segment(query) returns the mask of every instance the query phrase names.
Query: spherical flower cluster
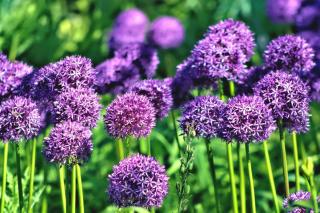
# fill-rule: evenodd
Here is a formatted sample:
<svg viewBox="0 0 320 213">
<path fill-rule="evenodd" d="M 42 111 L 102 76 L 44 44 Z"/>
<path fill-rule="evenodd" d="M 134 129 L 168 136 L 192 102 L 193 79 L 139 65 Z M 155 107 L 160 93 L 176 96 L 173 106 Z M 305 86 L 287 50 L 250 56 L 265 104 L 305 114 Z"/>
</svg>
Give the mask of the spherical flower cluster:
<svg viewBox="0 0 320 213">
<path fill-rule="evenodd" d="M 283 206 L 284 208 L 288 208 L 291 202 L 292 203 L 298 201 L 306 200 L 310 200 L 311 196 L 311 193 L 306 191 L 300 191 L 293 193 L 288 196 L 288 197 L 283 200 Z"/>
<path fill-rule="evenodd" d="M 147 97 L 150 100 L 154 107 L 156 112 L 156 117 L 160 119 L 163 118 L 168 115 L 173 103 L 173 99 L 171 94 L 171 90 L 168 84 L 162 80 L 146 80 L 135 83 L 130 89 L 130 91 L 135 93 L 139 95 L 143 95 Z"/>
<path fill-rule="evenodd" d="M 209 27 L 209 29 L 206 35 L 207 36 L 215 36 L 219 35 L 224 38 L 229 40 L 235 44 L 233 45 L 237 45 L 240 50 L 242 50 L 243 54 L 245 55 L 247 60 L 251 60 L 250 59 L 254 52 L 255 43 L 254 40 L 254 35 L 246 24 L 240 21 L 236 21 L 232 19 L 226 19 L 228 20 L 221 21 L 217 24 Z"/>
<path fill-rule="evenodd" d="M 115 52 L 115 57 L 119 58 L 123 58 L 129 66 L 130 65 L 136 67 L 139 71 L 141 78 L 152 78 L 154 75 L 159 63 L 159 60 L 157 52 L 155 49 L 145 44 L 141 43 L 130 43 L 132 44 L 124 45 Z"/>
<path fill-rule="evenodd" d="M 273 22 L 278 23 L 290 23 L 294 22 L 296 14 L 297 14 L 302 2 L 302 0 L 267 0 L 267 13 L 269 17 Z"/>
<path fill-rule="evenodd" d="M 16 96 L 3 102 L 0 107 L 0 138 L 5 141 L 12 141 L 17 142 L 24 139 L 30 139 L 35 136 L 39 133 L 40 125 L 41 127 L 40 116 L 36 104 L 31 101 L 32 100 L 27 98 Z"/>
<path fill-rule="evenodd" d="M 33 82 L 34 86 L 32 93 L 33 93 L 33 98 L 38 100 L 52 98 L 69 88 L 92 87 L 94 80 L 94 69 L 93 71 L 91 60 L 87 58 L 80 56 L 69 56 L 55 63 L 50 64 L 40 69 L 37 73 L 35 77 Z"/>
<path fill-rule="evenodd" d="M 182 116 L 180 122 L 180 126 L 183 131 L 185 135 L 190 135 L 194 134 L 194 136 L 201 137 L 209 138 L 218 136 L 221 129 L 221 126 L 223 121 L 221 117 L 223 111 L 226 105 L 220 100 L 214 96 L 200 96 L 185 104 L 182 109 Z"/>
<path fill-rule="evenodd" d="M 90 128 L 84 127 L 80 124 L 76 122 L 67 121 L 56 125 L 51 131 L 49 137 L 45 138 L 44 142 L 43 153 L 48 161 L 66 165 L 81 164 L 85 162 L 90 156 L 93 149 L 93 145 L 91 141 L 91 133 Z"/>
<path fill-rule="evenodd" d="M 161 207 L 164 199 L 168 192 L 168 178 L 164 166 L 162 166 L 152 157 L 148 157 L 138 154 L 129 157 L 123 160 L 116 166 L 114 166 L 112 174 L 108 176 L 109 182 L 108 193 L 111 201 L 119 207 L 135 206 L 148 208 L 155 207 Z"/>
<path fill-rule="evenodd" d="M 6 55 L 0 53 L 0 99 L 10 95 L 20 86 L 22 82 L 24 77 L 31 73 L 32 73 L 33 69 L 34 68 L 24 63 L 18 61 L 14 61 L 12 62 L 7 59 Z"/>
<path fill-rule="evenodd" d="M 153 21 L 148 34 L 148 39 L 150 43 L 157 47 L 163 48 L 164 49 L 171 48 L 175 48 L 180 46 L 184 39 L 184 28 L 182 24 L 177 18 L 168 16 L 162 16 Z"/>
<path fill-rule="evenodd" d="M 130 65 L 122 58 L 113 58 L 107 60 L 100 64 L 95 68 L 95 85 L 97 92 L 101 93 L 105 93 L 120 94 L 124 93 L 136 82 L 140 79 L 140 74 L 138 69 L 134 66 Z"/>
<path fill-rule="evenodd" d="M 271 134 L 276 128 L 275 122 L 272 116 L 271 110 L 266 106 L 261 98 L 257 96 L 236 96 L 228 101 L 227 105 L 224 110 L 222 114 L 223 125 L 222 130 L 222 136 L 226 141 L 231 142 L 233 139 L 240 143 L 261 142 L 269 138 Z"/>
<path fill-rule="evenodd" d="M 258 82 L 254 88 L 253 88 L 255 95 L 261 96 L 265 103 L 272 111 L 274 119 L 283 121 L 284 127 L 289 128 L 290 131 L 302 132 L 306 132 L 308 130 L 309 124 L 309 88 L 298 76 L 284 72 L 279 71 L 277 72 L 273 72 L 268 74 Z"/>
<path fill-rule="evenodd" d="M 226 37 L 219 34 L 213 34 L 210 36 L 208 36 L 198 42 L 198 43 L 192 51 L 191 57 L 193 58 L 192 69 L 193 75 L 197 78 L 201 78 L 216 79 L 225 78 L 232 81 L 239 82 L 237 76 L 242 75 L 240 74 L 247 71 L 245 65 L 243 64 L 247 62 L 246 57 L 241 49 L 236 45 L 232 39 L 227 39 Z"/>
<path fill-rule="evenodd" d="M 265 51 L 264 54 L 265 65 L 272 70 L 281 70 L 290 72 L 298 74 L 305 74 L 311 71 L 311 70 L 315 65 L 314 60 L 313 62 L 314 56 L 314 51 L 310 46 L 305 40 L 298 36 L 288 35 L 284 35 L 286 36 L 281 36 L 277 38 L 270 42 Z"/>
<path fill-rule="evenodd" d="M 141 11 L 135 8 L 133 8 L 122 12 L 116 19 L 116 20 L 113 26 L 112 31 L 109 38 L 109 48 L 114 49 L 116 49 L 122 46 L 122 45 L 131 43 L 136 42 L 142 42 L 144 41 L 149 22 L 147 16 Z"/>
<path fill-rule="evenodd" d="M 78 88 L 76 89 L 71 89 L 67 90 L 59 95 L 57 97 L 53 103 L 54 108 L 53 106 L 54 123 L 60 123 L 64 121 L 72 121 L 77 122 L 81 124 L 86 127 L 92 128 L 96 126 L 97 120 L 99 119 L 100 111 L 101 107 L 99 103 L 99 98 L 92 89 L 84 88 Z"/>
<path fill-rule="evenodd" d="M 140 137 L 144 137 L 150 134 L 152 129 L 155 125 L 155 110 L 152 104 L 147 97 L 133 93 L 128 93 L 117 97 L 107 108 L 105 118 L 105 122 L 106 128 L 109 134 L 113 137 L 119 138 L 123 138 L 131 136 L 139 138 Z"/>
</svg>

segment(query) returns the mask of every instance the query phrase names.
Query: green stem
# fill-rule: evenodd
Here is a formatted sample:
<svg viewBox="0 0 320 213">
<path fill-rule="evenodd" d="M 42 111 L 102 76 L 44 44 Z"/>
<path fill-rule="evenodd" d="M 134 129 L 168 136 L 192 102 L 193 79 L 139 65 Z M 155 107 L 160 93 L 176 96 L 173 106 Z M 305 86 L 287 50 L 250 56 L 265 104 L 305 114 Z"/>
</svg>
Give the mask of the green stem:
<svg viewBox="0 0 320 213">
<path fill-rule="evenodd" d="M 147 148 L 147 152 L 148 156 L 151 156 L 151 148 L 150 141 L 150 137 L 148 137 L 146 138 Z"/>
<path fill-rule="evenodd" d="M 120 138 L 116 140 L 116 149 L 119 161 L 122 161 L 120 160 L 124 159 L 124 148 L 122 138 L 121 140 Z"/>
<path fill-rule="evenodd" d="M 229 81 L 229 85 L 230 95 L 231 97 L 235 96 L 235 85 L 233 81 Z"/>
<path fill-rule="evenodd" d="M 273 175 L 271 163 L 269 155 L 267 141 L 264 141 L 263 144 L 265 158 L 269 181 L 271 190 L 274 203 L 275 207 L 276 213 L 280 213 L 280 211 L 277 197 L 275 184 L 274 181 L 274 177 Z"/>
<path fill-rule="evenodd" d="M 246 196 L 245 181 L 244 172 L 243 159 L 241 149 L 241 144 L 239 143 L 238 142 L 237 147 L 238 163 L 240 175 L 240 194 L 241 208 L 241 212 L 244 213 L 246 212 Z"/>
<path fill-rule="evenodd" d="M 173 110 L 172 109 L 171 114 L 172 120 L 174 128 L 176 140 L 177 146 L 178 144 L 179 154 L 181 158 L 181 152 L 182 148 L 181 147 L 178 133 L 176 121 L 175 114 Z"/>
<path fill-rule="evenodd" d="M 252 169 L 252 165 L 250 157 L 250 146 L 248 142 L 245 146 L 246 150 L 247 167 L 248 168 L 249 180 L 250 189 L 251 201 L 251 205 L 252 213 L 256 213 L 256 207 L 255 198 L 254 181 Z"/>
<path fill-rule="evenodd" d="M 20 153 L 19 148 L 20 150 L 19 144 L 20 142 L 15 144 L 16 146 L 16 161 L 17 165 L 16 165 L 18 185 L 19 202 L 19 211 L 22 212 L 23 210 L 24 202 L 23 196 L 22 181 L 21 168 L 20 157 Z"/>
<path fill-rule="evenodd" d="M 35 137 L 32 141 L 32 155 L 31 162 L 30 179 L 30 184 L 29 194 L 28 209 L 28 213 L 29 213 L 33 212 L 32 207 L 32 202 L 34 187 L 34 178 L 35 172 L 36 154 L 36 150 L 37 140 Z"/>
<path fill-rule="evenodd" d="M 224 93 L 223 88 L 223 84 L 222 80 L 218 80 L 218 84 L 219 96 L 222 101 L 225 101 Z"/>
<path fill-rule="evenodd" d="M 282 122 L 279 122 L 279 133 L 281 146 L 282 154 L 282 163 L 284 180 L 285 190 L 285 196 L 288 197 L 289 195 L 289 188 L 288 171 L 288 167 L 286 154 L 285 137 L 284 128 L 283 130 Z"/>
<path fill-rule="evenodd" d="M 65 166 L 60 166 L 59 169 L 59 178 L 60 186 L 61 200 L 63 211 L 63 213 L 64 213 L 68 212 L 66 210 L 66 197 L 65 180 Z"/>
<path fill-rule="evenodd" d="M 292 140 L 293 144 L 294 160 L 295 172 L 296 184 L 296 191 L 300 191 L 300 178 L 299 165 L 298 148 L 297 141 L 297 137 L 296 132 L 292 132 Z"/>
<path fill-rule="evenodd" d="M 227 143 L 227 152 L 228 164 L 229 172 L 230 182 L 232 197 L 233 209 L 233 213 L 238 213 L 238 206 L 237 195 L 235 179 L 234 170 L 232 150 L 232 145 L 231 143 Z"/>
<path fill-rule="evenodd" d="M 314 179 L 313 175 L 311 176 L 310 177 L 310 183 L 312 198 L 314 206 L 314 212 L 319 212 L 318 209 L 317 193 L 317 187 L 315 185 Z"/>
<path fill-rule="evenodd" d="M 3 173 L 1 196 L 1 210 L 0 212 L 3 213 L 4 211 L 5 200 L 6 194 L 6 186 L 7 170 L 8 153 L 8 142 L 4 143 L 4 154 L 3 159 L 4 157 L 3 164 Z"/>
<path fill-rule="evenodd" d="M 72 167 L 72 172 L 71 189 L 71 213 L 75 213 L 76 211 L 76 167 L 74 164 Z"/>
<path fill-rule="evenodd" d="M 81 172 L 81 168 L 77 163 L 76 167 L 77 171 L 77 175 L 78 191 L 79 199 L 80 213 L 84 213 L 84 206 L 83 191 L 82 183 Z"/>
<path fill-rule="evenodd" d="M 215 167 L 213 151 L 212 147 L 210 145 L 210 140 L 208 139 L 206 139 L 206 145 L 208 161 L 210 169 L 210 172 L 212 180 L 214 187 L 214 191 L 216 207 L 217 212 L 219 213 L 220 211 L 219 197 L 218 190 L 218 185 L 215 171 Z"/>
</svg>

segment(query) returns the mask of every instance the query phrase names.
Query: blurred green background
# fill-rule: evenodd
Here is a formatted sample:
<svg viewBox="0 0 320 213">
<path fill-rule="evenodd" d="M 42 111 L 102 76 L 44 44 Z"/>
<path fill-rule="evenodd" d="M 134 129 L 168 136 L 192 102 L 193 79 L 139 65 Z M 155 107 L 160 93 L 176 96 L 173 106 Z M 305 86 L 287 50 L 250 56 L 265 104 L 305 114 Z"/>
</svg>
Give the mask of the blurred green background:
<svg viewBox="0 0 320 213">
<path fill-rule="evenodd" d="M 160 60 L 160 65 L 157 71 L 157 77 L 161 78 L 175 75 L 175 68 L 189 53 L 196 41 L 200 39 L 208 26 L 228 17 L 243 20 L 255 34 L 257 43 L 256 52 L 251 64 L 261 64 L 261 53 L 270 39 L 281 34 L 290 33 L 290 26 L 273 25 L 265 15 L 265 0 L 138 0 L 134 1 L 126 0 L 69 0 L 0 0 L 0 50 L 5 53 L 38 67 L 57 60 L 67 55 L 78 54 L 91 58 L 95 65 L 105 60 L 108 54 L 108 48 L 106 44 L 107 35 L 117 14 L 128 8 L 136 7 L 144 11 L 151 21 L 161 15 L 171 15 L 181 19 L 186 31 L 186 39 L 180 48 L 172 50 L 159 50 Z M 109 202 L 106 195 L 107 177 L 117 160 L 115 153 L 114 141 L 105 134 L 102 120 L 94 131 L 94 149 L 91 160 L 83 167 L 84 192 L 86 212 L 115 212 L 116 208 Z M 170 192 L 159 212 L 174 212 L 177 206 L 177 198 L 175 192 L 175 184 L 177 180 L 179 165 L 178 149 L 175 142 L 172 122 L 170 117 L 158 123 L 151 136 L 152 152 L 157 159 L 166 166 L 170 180 Z M 213 189 L 209 172 L 204 141 L 198 140 L 195 143 L 195 167 L 190 179 L 191 192 L 190 203 L 190 212 L 212 212 L 215 207 Z M 41 141 L 39 141 L 37 163 L 35 212 L 61 212 L 57 166 L 46 163 L 41 154 Z M 272 212 L 272 200 L 261 143 L 252 146 L 253 169 L 256 187 L 256 196 L 258 212 Z M 231 201 L 226 156 L 225 144 L 218 140 L 213 142 L 214 152 L 216 160 L 220 195 L 223 205 L 224 212 L 231 212 Z M 319 175 L 319 149 L 316 145 L 319 130 L 313 125 L 309 134 L 299 136 L 300 145 L 304 144 L 304 148 L 300 147 L 300 156 L 311 156 L 316 163 L 315 170 Z M 283 184 L 280 153 L 280 144 L 275 133 L 270 141 L 270 152 L 278 194 L 283 195 Z M 9 150 L 9 185 L 7 202 L 8 212 L 14 212 L 17 207 L 15 175 L 14 171 L 13 150 Z M 291 142 L 288 136 L 289 176 L 294 192 L 294 172 Z M 27 187 L 28 173 L 27 163 L 30 158 L 30 148 L 27 143 L 24 148 L 24 164 L 25 172 L 24 183 Z M 319 105 L 313 104 L 312 119 L 318 125 L 320 121 Z M 111 97 L 103 97 L 103 104 L 106 105 L 111 101 Z M 320 181 L 318 174 L 316 180 L 319 187 Z M 237 174 L 237 162 L 235 157 L 235 170 Z M 303 188 L 307 190 L 303 177 Z M 142 208 L 136 211 L 145 212 Z M 138 142 L 132 146 L 139 146 Z M 283 199 L 279 195 L 279 202 Z"/>
</svg>

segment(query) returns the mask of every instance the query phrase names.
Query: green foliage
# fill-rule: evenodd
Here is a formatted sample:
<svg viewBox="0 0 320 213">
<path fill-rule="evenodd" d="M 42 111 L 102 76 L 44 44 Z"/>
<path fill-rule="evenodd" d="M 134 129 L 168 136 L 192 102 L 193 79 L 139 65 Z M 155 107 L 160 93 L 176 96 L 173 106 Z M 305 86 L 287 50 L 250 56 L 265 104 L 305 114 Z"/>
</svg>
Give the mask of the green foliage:
<svg viewBox="0 0 320 213">
<path fill-rule="evenodd" d="M 106 45 L 107 35 L 117 14 L 124 9 L 135 6 L 145 11 L 151 20 L 160 15 L 172 15 L 178 17 L 186 27 L 186 39 L 182 47 L 174 50 L 163 50 L 159 52 L 161 64 L 157 72 L 157 77 L 161 78 L 174 75 L 176 65 L 182 61 L 189 53 L 193 46 L 202 36 L 208 26 L 228 17 L 237 18 L 245 21 L 256 34 L 257 48 L 251 64 L 261 64 L 261 53 L 269 40 L 278 35 L 290 32 L 290 26 L 275 26 L 265 16 L 264 0 L 156 0 L 137 0 L 133 1 L 117 0 L 0 0 L 0 50 L 10 54 L 10 58 L 17 58 L 33 65 L 39 67 L 67 55 L 78 54 L 90 57 L 96 65 L 108 57 L 108 49 Z M 107 184 L 107 176 L 117 162 L 117 157 L 115 151 L 115 141 L 106 134 L 102 118 L 93 132 L 94 151 L 89 162 L 82 167 L 83 186 L 86 212 L 115 212 L 118 210 L 109 202 L 106 192 Z M 162 208 L 156 211 L 163 212 L 172 212 L 177 209 L 178 201 L 176 190 L 180 167 L 179 153 L 171 117 L 158 122 L 150 137 L 151 143 L 152 155 L 165 166 L 170 177 L 170 190 Z M 194 164 L 188 180 L 190 188 L 188 212 L 213 212 L 215 208 L 214 189 L 211 181 L 204 140 L 200 139 L 194 142 Z M 47 163 L 41 153 L 42 140 L 38 141 L 34 197 L 33 202 L 34 212 L 40 212 L 47 207 L 47 212 L 61 212 L 61 204 L 57 166 Z M 273 207 L 272 195 L 269 186 L 263 152 L 262 144 L 253 144 L 250 148 L 256 193 L 257 207 L 257 212 L 271 212 Z M 311 114 L 312 123 L 310 132 L 299 136 L 299 156 L 302 162 L 308 158 L 313 161 L 315 174 L 314 181 L 316 186 L 320 185 L 319 173 L 320 169 L 320 125 L 320 108 L 319 104 L 313 104 Z M 227 164 L 225 143 L 216 138 L 212 143 L 222 212 L 231 212 L 232 206 Z M 7 212 L 17 212 L 18 207 L 17 184 L 15 168 L 14 147 L 10 143 L 9 154 L 6 205 Z M 284 192 L 278 133 L 274 133 L 269 142 L 269 149 L 279 201 L 282 201 Z M 23 148 L 22 159 L 24 195 L 26 208 L 28 196 L 29 171 L 28 167 L 31 156 L 30 146 L 27 142 Z M 291 140 L 288 136 L 287 145 L 289 177 L 292 193 L 294 189 L 294 174 L 293 153 Z M 113 97 L 107 95 L 102 97 L 101 103 L 106 106 L 110 103 Z M 308 183 L 301 174 L 302 189 L 308 190 Z M 132 144 L 134 151 L 138 151 L 141 140 Z M 144 209 L 135 208 L 135 212 L 148 212 Z M 235 164 L 235 173 L 238 174 L 237 162 Z M 249 208 L 250 198 L 246 200 Z M 0 146 L 1 154 L 4 146 Z M 234 154 L 234 162 L 238 161 Z M 240 180 L 236 177 L 237 185 Z M 0 157 L 0 166 L 3 163 Z"/>
</svg>

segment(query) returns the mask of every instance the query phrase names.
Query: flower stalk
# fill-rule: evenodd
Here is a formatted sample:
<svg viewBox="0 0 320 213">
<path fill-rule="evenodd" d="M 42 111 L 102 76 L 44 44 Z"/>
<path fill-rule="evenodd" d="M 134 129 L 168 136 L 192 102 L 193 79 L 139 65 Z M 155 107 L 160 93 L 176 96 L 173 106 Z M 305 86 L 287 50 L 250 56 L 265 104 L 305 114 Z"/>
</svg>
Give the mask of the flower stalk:
<svg viewBox="0 0 320 213">
<path fill-rule="evenodd" d="M 5 200 L 6 194 L 6 186 L 7 170 L 8 153 L 8 147 L 9 145 L 7 141 L 5 144 L 4 142 L 4 146 L 3 161 L 3 170 L 2 175 L 3 173 L 2 181 L 1 198 L 1 208 L 0 213 L 3 213 L 4 211 Z"/>
<path fill-rule="evenodd" d="M 284 179 L 285 191 L 285 196 L 288 197 L 289 195 L 289 187 L 288 172 L 288 168 L 286 152 L 285 139 L 285 134 L 282 122 L 281 120 L 278 125 L 279 131 L 279 137 L 281 145 L 282 159 L 283 175 Z"/>
<path fill-rule="evenodd" d="M 17 143 L 15 144 L 16 148 L 16 168 L 17 174 L 18 188 L 19 204 L 19 211 L 20 213 L 23 212 L 24 201 L 23 196 L 22 179 L 21 171 L 20 154 L 20 148 L 19 143 Z"/>
<path fill-rule="evenodd" d="M 293 145 L 294 159 L 295 173 L 296 187 L 296 191 L 300 191 L 300 174 L 299 167 L 300 167 L 299 163 L 298 148 L 297 137 L 296 132 L 292 132 L 292 141 Z"/>
<path fill-rule="evenodd" d="M 246 155 L 247 165 L 249 177 L 250 192 L 251 198 L 251 207 L 252 213 L 256 213 L 256 207 L 255 198 L 254 181 L 252 169 L 252 165 L 250 157 L 250 146 L 248 142 L 245 146 L 246 150 Z"/>
<path fill-rule="evenodd" d="M 35 137 L 32 141 L 32 151 L 31 162 L 30 179 L 29 188 L 30 186 L 29 193 L 28 209 L 28 213 L 31 213 L 32 211 L 32 202 L 33 198 L 34 184 L 35 166 L 36 160 L 36 152 L 37 140 Z"/>
</svg>

